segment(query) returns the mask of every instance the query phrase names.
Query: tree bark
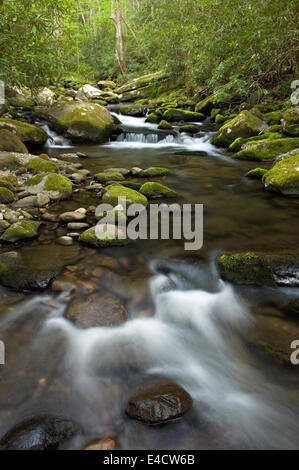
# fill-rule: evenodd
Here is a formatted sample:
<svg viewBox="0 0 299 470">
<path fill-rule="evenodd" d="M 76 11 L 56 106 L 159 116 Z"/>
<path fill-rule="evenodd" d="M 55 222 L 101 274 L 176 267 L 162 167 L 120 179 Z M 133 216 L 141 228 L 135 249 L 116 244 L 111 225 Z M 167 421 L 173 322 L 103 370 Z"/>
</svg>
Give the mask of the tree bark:
<svg viewBox="0 0 299 470">
<path fill-rule="evenodd" d="M 121 9 L 120 0 L 111 0 L 111 14 L 110 18 L 114 23 L 116 31 L 116 40 L 115 57 L 118 65 L 122 74 L 125 74 L 126 70 L 126 61 L 124 49 L 124 45 L 122 29 L 122 14 Z"/>
</svg>

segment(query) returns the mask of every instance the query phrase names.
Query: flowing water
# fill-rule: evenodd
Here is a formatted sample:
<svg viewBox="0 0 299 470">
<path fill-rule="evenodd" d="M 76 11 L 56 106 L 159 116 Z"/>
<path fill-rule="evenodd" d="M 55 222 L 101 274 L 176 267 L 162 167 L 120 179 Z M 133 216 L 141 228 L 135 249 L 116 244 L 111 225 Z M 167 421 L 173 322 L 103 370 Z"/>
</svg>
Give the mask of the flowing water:
<svg viewBox="0 0 299 470">
<path fill-rule="evenodd" d="M 215 264 L 217 253 L 229 250 L 297 248 L 298 244 L 298 200 L 285 199 L 263 191 L 259 182 L 243 179 L 244 172 L 257 165 L 249 162 L 238 162 L 209 143 L 215 129 L 207 122 L 200 125 L 196 136 L 158 130 L 156 125 L 146 123 L 145 119 L 121 116 L 123 132 L 116 141 L 100 146 L 80 146 L 73 148 L 91 157 L 82 161 L 83 166 L 95 173 L 110 167 L 163 166 L 173 170 L 164 182 L 183 196 L 184 202 L 204 204 L 204 245 L 199 252 L 184 252 L 184 241 L 172 240 L 139 241 L 129 246 L 98 250 L 81 247 L 61 247 L 44 234 L 39 240 L 22 248 L 22 253 L 32 267 L 42 266 L 46 269 L 64 265 L 82 283 L 82 299 L 87 299 L 91 291 L 100 293 L 103 288 L 120 298 L 129 312 L 129 321 L 120 327 L 79 329 L 63 317 L 70 299 L 68 293 L 54 294 L 50 290 L 42 294 L 21 295 L 2 290 L 0 316 L 0 338 L 5 342 L 7 363 L 0 370 L 0 436 L 24 418 L 42 413 L 51 413 L 69 417 L 79 423 L 83 433 L 69 444 L 69 448 L 82 448 L 88 436 L 100 437 L 111 433 L 117 436 L 117 447 L 121 449 L 202 449 L 299 448 L 299 393 L 298 366 L 279 365 L 275 352 L 280 333 L 273 325 L 279 320 L 282 332 L 286 324 L 293 332 L 289 340 L 299 339 L 298 319 L 285 314 L 283 307 L 290 299 L 299 297 L 299 288 L 280 288 L 234 287 L 220 280 Z M 162 426 L 151 427 L 129 419 L 124 412 L 127 399 L 137 385 L 156 377 L 171 379 L 181 385 L 193 396 L 193 409 L 182 418 Z M 72 201 L 61 203 L 60 211 L 81 207 L 82 199 L 74 197 Z M 61 151 L 56 135 L 50 134 L 54 140 L 47 143 L 48 151 L 52 156 Z M 259 346 L 267 343 L 268 356 Z M 60 140 L 62 147 L 68 146 L 67 142 Z"/>
</svg>

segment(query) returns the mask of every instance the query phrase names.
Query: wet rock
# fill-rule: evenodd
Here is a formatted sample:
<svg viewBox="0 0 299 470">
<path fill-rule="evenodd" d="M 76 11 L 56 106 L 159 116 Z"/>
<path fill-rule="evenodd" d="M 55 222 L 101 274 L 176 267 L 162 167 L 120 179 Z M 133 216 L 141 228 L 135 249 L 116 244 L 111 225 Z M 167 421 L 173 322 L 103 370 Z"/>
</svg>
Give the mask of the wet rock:
<svg viewBox="0 0 299 470">
<path fill-rule="evenodd" d="M 191 134 L 195 134 L 199 132 L 199 130 L 200 130 L 198 126 L 190 124 L 191 125 L 186 125 L 182 126 L 179 128 L 179 132 Z"/>
<path fill-rule="evenodd" d="M 33 208 L 38 207 L 38 201 L 37 196 L 34 196 L 30 195 L 32 196 L 27 196 L 18 200 L 14 205 L 15 207 L 20 208 Z"/>
<path fill-rule="evenodd" d="M 21 254 L 16 252 L 7 252 L 0 255 L 0 283 L 6 287 L 19 291 L 38 291 L 46 289 L 52 280 L 57 274 L 57 272 L 45 270 L 44 271 L 35 269 L 26 264 Z"/>
<path fill-rule="evenodd" d="M 32 124 L 27 123 L 27 122 L 10 119 L 4 118 L 0 118 L 0 129 L 6 129 L 10 131 L 18 137 L 25 145 L 29 145 L 33 146 L 42 145 L 47 141 L 48 137 L 47 133 L 42 129 Z"/>
<path fill-rule="evenodd" d="M 102 183 L 106 183 L 110 181 L 119 181 L 124 180 L 124 176 L 120 173 L 114 172 L 103 172 L 95 175 L 95 179 L 99 182 Z"/>
<path fill-rule="evenodd" d="M 266 123 L 262 120 L 247 110 L 243 111 L 234 118 L 226 122 L 219 130 L 212 140 L 212 144 L 222 147 L 229 147 L 236 139 L 240 137 L 244 138 L 248 138 L 252 136 L 257 135 L 264 129 L 268 127 Z"/>
<path fill-rule="evenodd" d="M 38 195 L 37 193 L 37 206 L 39 207 L 43 207 L 50 203 L 50 198 L 47 194 L 43 193 L 39 193 Z"/>
<path fill-rule="evenodd" d="M 52 161 L 44 159 L 45 158 L 36 157 L 29 161 L 26 166 L 27 171 L 28 171 L 34 174 L 43 173 L 49 173 L 51 172 L 58 173 L 59 167 Z"/>
<path fill-rule="evenodd" d="M 38 221 L 23 220 L 13 224 L 5 231 L 1 237 L 1 240 L 12 243 L 22 240 L 32 239 L 37 237 L 40 224 Z"/>
<path fill-rule="evenodd" d="M 51 287 L 54 292 L 60 292 L 58 293 L 65 292 L 71 293 L 74 292 L 76 289 L 76 285 L 71 282 L 66 280 L 60 279 L 55 279 L 52 283 Z"/>
<path fill-rule="evenodd" d="M 170 123 L 165 120 L 163 120 L 159 123 L 158 128 L 158 129 L 163 130 L 172 130 L 173 128 L 173 127 Z"/>
<path fill-rule="evenodd" d="M 109 168 L 104 171 L 104 173 L 119 173 L 123 175 L 124 176 L 128 176 L 130 174 L 130 170 L 126 168 Z"/>
<path fill-rule="evenodd" d="M 215 100 L 214 95 L 211 95 L 206 98 L 202 100 L 198 103 L 197 104 L 194 111 L 208 115 L 214 107 L 214 104 Z"/>
<path fill-rule="evenodd" d="M 41 416 L 25 420 L 10 431 L 3 437 L 0 443 L 0 449 L 5 450 L 56 450 L 62 442 L 73 435 L 78 431 L 77 425 L 70 420 L 64 418 L 51 416 Z"/>
<path fill-rule="evenodd" d="M 299 149 L 289 154 L 283 155 L 278 159 L 275 162 L 272 168 L 264 174 L 263 179 L 263 183 L 266 190 L 282 194 L 285 196 L 294 197 L 299 197 Z"/>
<path fill-rule="evenodd" d="M 243 149 L 233 156 L 235 158 L 245 160 L 261 161 L 272 160 L 280 155 L 285 154 L 299 147 L 299 138 L 287 138 L 269 139 L 265 138 L 265 140 L 261 141 L 251 141 L 247 143 Z"/>
<path fill-rule="evenodd" d="M 155 177 L 164 176 L 170 174 L 171 172 L 170 170 L 165 168 L 159 167 L 149 167 L 149 168 L 142 170 L 137 176 L 150 178 Z"/>
<path fill-rule="evenodd" d="M 245 178 L 246 177 L 254 179 L 262 179 L 262 178 L 267 171 L 266 169 L 260 168 L 256 168 L 249 171 L 245 174 Z"/>
<path fill-rule="evenodd" d="M 85 223 L 75 222 L 71 222 L 67 224 L 67 229 L 69 230 L 73 230 L 78 231 L 87 229 L 89 226 L 89 224 Z"/>
<path fill-rule="evenodd" d="M 82 244 L 96 248 L 101 247 L 122 246 L 131 242 L 128 239 L 125 230 L 123 227 L 110 224 L 100 224 L 87 230 L 80 234 L 79 240 Z"/>
<path fill-rule="evenodd" d="M 0 203 L 11 203 L 14 201 L 15 197 L 13 192 L 9 189 L 4 187 L 0 187 Z"/>
<path fill-rule="evenodd" d="M 127 206 L 133 204 L 140 204 L 146 207 L 147 203 L 147 200 L 145 196 L 134 190 L 123 186 L 120 184 L 112 184 L 106 188 L 105 192 L 102 197 L 102 202 L 110 204 L 115 207 L 119 202 L 119 198 L 125 198 Z"/>
<path fill-rule="evenodd" d="M 53 173 L 43 173 L 32 177 L 25 181 L 25 188 L 32 194 L 37 194 L 42 192 L 47 194 L 51 199 L 65 199 L 69 197 L 72 193 L 72 182 L 66 177 L 62 175 Z"/>
<path fill-rule="evenodd" d="M 114 450 L 116 445 L 116 443 L 114 439 L 107 437 L 108 438 L 103 438 L 97 441 L 96 441 L 89 445 L 84 448 L 85 451 L 91 451 L 110 450 Z"/>
<path fill-rule="evenodd" d="M 190 122 L 199 122 L 205 120 L 205 117 L 202 113 L 189 111 L 181 109 L 176 109 L 172 108 L 165 111 L 163 115 L 163 120 L 165 120 L 169 122 L 177 122 L 181 121 Z"/>
<path fill-rule="evenodd" d="M 53 222 L 53 223 L 58 221 L 58 217 L 57 215 L 53 213 L 46 212 L 41 216 L 42 220 L 49 222 Z"/>
<path fill-rule="evenodd" d="M 157 198 L 162 197 L 166 198 L 175 197 L 178 195 L 175 191 L 162 184 L 153 182 L 150 182 L 143 184 L 140 189 L 141 194 L 142 194 L 149 198 Z"/>
<path fill-rule="evenodd" d="M 107 292 L 103 292 L 89 295 L 85 300 L 74 300 L 69 307 L 66 313 L 66 318 L 80 328 L 88 328 L 102 326 L 117 326 L 127 321 L 128 317 L 128 314 L 122 302 L 115 296 Z"/>
<path fill-rule="evenodd" d="M 86 217 L 85 213 L 82 213 L 78 211 L 70 211 L 72 212 L 67 212 L 60 214 L 59 219 L 60 221 L 68 223 L 69 222 L 80 222 L 86 219 Z"/>
<path fill-rule="evenodd" d="M 57 243 L 59 243 L 61 245 L 65 246 L 69 246 L 73 244 L 73 239 L 69 236 L 62 236 L 57 239 Z"/>
<path fill-rule="evenodd" d="M 131 168 L 130 172 L 132 175 L 133 176 L 137 176 L 142 170 L 142 169 L 138 167 L 134 167 L 132 168 Z"/>
<path fill-rule="evenodd" d="M 192 398 L 182 387 L 172 382 L 164 380 L 154 381 L 139 388 L 135 394 L 130 397 L 126 408 L 126 412 L 130 417 L 148 424 L 160 424 L 177 418 L 189 411 L 192 405 Z"/>
</svg>

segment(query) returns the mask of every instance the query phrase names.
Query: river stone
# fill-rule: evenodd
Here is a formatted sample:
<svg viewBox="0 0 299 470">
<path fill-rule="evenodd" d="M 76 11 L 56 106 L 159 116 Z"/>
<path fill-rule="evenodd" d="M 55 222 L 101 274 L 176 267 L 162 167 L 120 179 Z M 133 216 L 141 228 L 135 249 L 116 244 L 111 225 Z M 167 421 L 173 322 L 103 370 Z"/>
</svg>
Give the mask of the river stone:
<svg viewBox="0 0 299 470">
<path fill-rule="evenodd" d="M 6 287 L 11 288 L 17 291 L 39 291 L 47 288 L 53 278 L 57 275 L 58 271 L 38 270 L 28 266 L 25 262 L 21 254 L 17 252 L 7 252 L 0 255 L 0 283 Z"/>
<path fill-rule="evenodd" d="M 67 212 L 60 214 L 59 219 L 63 222 L 80 222 L 86 219 L 86 215 L 78 211 L 70 211 L 72 212 Z"/>
<path fill-rule="evenodd" d="M 80 234 L 79 239 L 82 244 L 96 248 L 101 247 L 122 246 L 131 242 L 126 236 L 125 227 L 118 226 L 111 224 L 99 224 L 98 226 L 92 227 Z"/>
<path fill-rule="evenodd" d="M 29 220 L 22 220 L 13 224 L 1 235 L 0 239 L 10 243 L 14 243 L 21 240 L 25 240 L 35 238 L 37 237 L 40 224 L 40 222 Z"/>
<path fill-rule="evenodd" d="M 70 230 L 83 230 L 89 228 L 89 224 L 85 223 L 75 222 L 69 222 L 67 225 L 67 229 Z"/>
<path fill-rule="evenodd" d="M 266 190 L 282 194 L 285 196 L 294 197 L 299 197 L 299 150 L 297 150 L 287 155 L 283 155 L 277 159 L 271 169 L 264 174 L 263 179 L 263 183 Z"/>
<path fill-rule="evenodd" d="M 32 177 L 25 181 L 25 188 L 32 194 L 44 193 L 48 195 L 51 199 L 65 199 L 69 197 L 72 193 L 72 182 L 66 177 L 62 175 L 54 173 L 43 173 Z"/>
<path fill-rule="evenodd" d="M 148 424 L 159 424 L 178 418 L 187 412 L 192 407 L 192 398 L 182 387 L 172 382 L 165 380 L 157 380 L 140 387 L 135 394 L 130 397 L 126 408 L 126 412 L 130 417 Z"/>
<path fill-rule="evenodd" d="M 194 112 L 181 109 L 176 109 L 172 108 L 165 111 L 163 115 L 163 120 L 165 120 L 168 122 L 176 122 L 180 121 L 191 122 L 200 122 L 204 120 L 205 120 L 205 118 L 204 114 L 198 112 Z"/>
<path fill-rule="evenodd" d="M 132 204 L 140 204 L 146 206 L 148 202 L 146 197 L 140 193 L 132 189 L 125 187 L 120 184 L 111 184 L 106 188 L 105 192 L 102 197 L 103 203 L 112 204 L 110 205 L 115 206 L 122 202 L 118 198 L 126 198 L 126 205 L 128 206 Z"/>
<path fill-rule="evenodd" d="M 3 130 L 0 130 L 0 151 L 14 152 L 23 154 L 28 153 L 28 149 L 26 147 L 19 138 L 10 131 L 5 129 L 1 129 Z"/>
<path fill-rule="evenodd" d="M 290 135 L 295 136 L 299 136 L 299 106 L 298 106 L 291 108 L 286 111 L 283 116 L 283 127 L 285 132 Z"/>
<path fill-rule="evenodd" d="M 117 297 L 110 293 L 102 291 L 103 292 L 90 295 L 84 300 L 74 300 L 69 307 L 66 313 L 66 318 L 80 328 L 87 328 L 103 326 L 111 327 L 120 325 L 127 321 L 128 317 L 128 314 L 123 304 Z"/>
<path fill-rule="evenodd" d="M 76 433 L 78 429 L 76 424 L 70 420 L 64 418 L 44 415 L 26 420 L 19 424 L 5 435 L 0 442 L 0 450 L 56 450 L 62 442 Z"/>
<path fill-rule="evenodd" d="M 140 191 L 142 194 L 149 198 L 154 198 L 165 197 L 163 198 L 175 197 L 178 195 L 175 191 L 162 184 L 154 182 L 147 182 L 141 186 Z"/>
<path fill-rule="evenodd" d="M 61 245 L 65 246 L 69 246 L 73 244 L 73 239 L 69 236 L 62 236 L 57 239 L 57 243 L 59 243 Z"/>
<path fill-rule="evenodd" d="M 10 119 L 4 118 L 0 118 L 0 129 L 6 129 L 10 131 L 14 134 L 26 145 L 41 145 L 45 144 L 48 139 L 47 133 L 42 129 L 35 125 L 26 122 Z"/>
<path fill-rule="evenodd" d="M 15 202 L 14 206 L 18 208 L 34 208 L 38 207 L 38 201 L 37 196 L 35 196 L 31 195 L 20 199 L 16 202 Z"/>
<path fill-rule="evenodd" d="M 147 177 L 149 178 L 162 176 L 170 174 L 171 172 L 170 170 L 162 167 L 149 167 L 149 168 L 142 170 L 138 175 L 138 176 L 143 177 Z"/>
<path fill-rule="evenodd" d="M 244 138 L 248 138 L 258 134 L 264 129 L 269 126 L 262 120 L 250 112 L 245 110 L 240 113 L 234 118 L 228 121 L 219 129 L 217 133 L 213 138 L 211 142 L 215 145 L 222 147 L 229 147 L 236 139 L 240 137 Z"/>
</svg>

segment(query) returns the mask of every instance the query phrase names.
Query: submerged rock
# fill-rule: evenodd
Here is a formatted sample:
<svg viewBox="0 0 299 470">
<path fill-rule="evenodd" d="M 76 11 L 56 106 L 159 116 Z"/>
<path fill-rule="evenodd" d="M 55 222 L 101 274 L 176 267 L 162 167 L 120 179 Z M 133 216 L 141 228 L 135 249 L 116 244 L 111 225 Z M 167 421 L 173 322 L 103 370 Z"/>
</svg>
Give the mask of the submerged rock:
<svg viewBox="0 0 299 470">
<path fill-rule="evenodd" d="M 142 194 L 149 198 L 154 198 L 163 197 L 167 198 L 172 197 L 176 197 L 178 194 L 173 190 L 162 184 L 154 182 L 147 182 L 141 186 L 140 191 Z"/>
<path fill-rule="evenodd" d="M 7 242 L 13 243 L 22 240 L 32 239 L 37 237 L 40 224 L 40 222 L 29 220 L 22 220 L 13 224 L 1 235 L 0 239 Z"/>
<path fill-rule="evenodd" d="M 247 253 L 227 254 L 223 254 L 217 258 L 218 265 L 221 277 L 227 281 L 238 284 L 251 284 L 276 287 L 277 285 L 288 286 L 299 286 L 299 254 L 275 254 L 248 252 Z"/>
<path fill-rule="evenodd" d="M 299 197 L 299 150 L 297 150 L 292 153 L 288 155 L 284 155 L 279 158 L 274 164 L 272 168 L 264 174 L 263 179 L 264 186 L 266 190 L 282 194 L 286 196 L 295 197 Z"/>
<path fill-rule="evenodd" d="M 285 132 L 290 135 L 295 136 L 299 136 L 299 106 L 298 106 L 291 108 L 286 111 L 283 116 L 283 127 Z"/>
<path fill-rule="evenodd" d="M 21 254 L 16 252 L 7 252 L 0 255 L 0 283 L 6 287 L 10 288 L 17 291 L 38 291 L 46 289 L 52 280 L 57 275 L 57 271 L 38 270 L 29 266 L 25 263 Z"/>
<path fill-rule="evenodd" d="M 266 123 L 262 120 L 250 112 L 246 110 L 243 111 L 234 118 L 228 121 L 219 129 L 217 133 L 212 140 L 212 144 L 222 147 L 229 147 L 236 139 L 240 137 L 244 138 L 248 138 L 252 136 L 257 135 L 264 129 L 268 127 Z"/>
<path fill-rule="evenodd" d="M 70 420 L 64 418 L 44 415 L 26 420 L 19 424 L 5 435 L 0 442 L 0 450 L 55 450 L 65 440 L 70 437 L 78 431 L 77 425 Z"/>
<path fill-rule="evenodd" d="M 192 398 L 182 387 L 172 382 L 164 380 L 157 381 L 154 381 L 141 387 L 137 391 L 137 393 L 130 397 L 126 408 L 126 412 L 130 417 L 148 424 L 160 424 L 177 418 L 189 411 L 192 405 Z"/>
<path fill-rule="evenodd" d="M 91 294 L 84 300 L 74 300 L 69 307 L 66 313 L 66 318 L 80 328 L 87 328 L 103 326 L 111 327 L 120 325 L 127 321 L 128 317 L 128 313 L 121 301 L 114 295 L 108 292 L 100 292 L 102 293 Z"/>
<path fill-rule="evenodd" d="M 299 138 L 281 138 L 283 139 L 265 140 L 260 142 L 256 142 L 252 141 L 247 144 L 245 148 L 234 155 L 235 158 L 245 160 L 255 160 L 259 161 L 272 160 L 276 157 L 283 154 L 293 150 L 299 147 Z"/>
<path fill-rule="evenodd" d="M 0 129 L 0 151 L 12 152 L 23 153 L 28 153 L 28 149 L 26 147 L 19 138 L 10 131 L 5 129 Z"/>
</svg>

